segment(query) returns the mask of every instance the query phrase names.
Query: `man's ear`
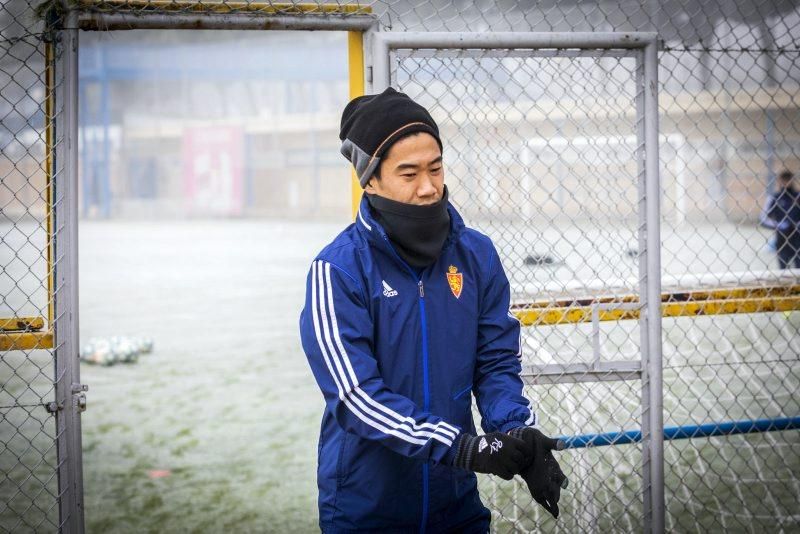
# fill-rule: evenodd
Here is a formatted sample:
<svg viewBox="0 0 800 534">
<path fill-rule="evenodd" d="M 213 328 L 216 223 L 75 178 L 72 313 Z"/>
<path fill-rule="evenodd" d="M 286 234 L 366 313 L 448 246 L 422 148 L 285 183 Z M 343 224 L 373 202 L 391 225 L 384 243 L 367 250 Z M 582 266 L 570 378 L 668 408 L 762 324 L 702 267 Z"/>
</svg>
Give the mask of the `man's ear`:
<svg viewBox="0 0 800 534">
<path fill-rule="evenodd" d="M 374 187 L 373 182 L 378 179 L 374 176 L 370 178 L 364 189 L 366 193 L 371 194 L 376 194 L 377 192 L 375 188 Z"/>
</svg>

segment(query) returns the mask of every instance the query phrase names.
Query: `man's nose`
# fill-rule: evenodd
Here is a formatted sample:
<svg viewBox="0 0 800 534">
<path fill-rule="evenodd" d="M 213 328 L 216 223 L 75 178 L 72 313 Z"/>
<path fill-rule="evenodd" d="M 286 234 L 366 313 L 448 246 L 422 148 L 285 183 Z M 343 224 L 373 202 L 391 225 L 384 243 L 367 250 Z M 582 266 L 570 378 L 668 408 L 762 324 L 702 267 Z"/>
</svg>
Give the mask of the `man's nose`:
<svg viewBox="0 0 800 534">
<path fill-rule="evenodd" d="M 432 181 L 428 175 L 424 174 L 418 187 L 417 191 L 417 195 L 424 198 L 436 195 L 437 191 Z"/>
</svg>

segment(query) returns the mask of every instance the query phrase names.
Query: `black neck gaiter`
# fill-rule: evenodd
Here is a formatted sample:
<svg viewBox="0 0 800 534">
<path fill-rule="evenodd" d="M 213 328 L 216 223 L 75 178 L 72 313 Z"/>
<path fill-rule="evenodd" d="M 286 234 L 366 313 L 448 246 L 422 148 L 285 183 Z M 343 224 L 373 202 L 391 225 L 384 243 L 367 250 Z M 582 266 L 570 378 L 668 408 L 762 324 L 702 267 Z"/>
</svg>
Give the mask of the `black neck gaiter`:
<svg viewBox="0 0 800 534">
<path fill-rule="evenodd" d="M 447 208 L 448 191 L 445 185 L 442 198 L 439 202 L 429 205 L 415 205 L 398 202 L 373 194 L 366 194 L 373 211 L 374 216 L 384 229 L 401 258 L 414 268 L 424 268 L 435 262 L 449 233 L 450 217 Z"/>
</svg>

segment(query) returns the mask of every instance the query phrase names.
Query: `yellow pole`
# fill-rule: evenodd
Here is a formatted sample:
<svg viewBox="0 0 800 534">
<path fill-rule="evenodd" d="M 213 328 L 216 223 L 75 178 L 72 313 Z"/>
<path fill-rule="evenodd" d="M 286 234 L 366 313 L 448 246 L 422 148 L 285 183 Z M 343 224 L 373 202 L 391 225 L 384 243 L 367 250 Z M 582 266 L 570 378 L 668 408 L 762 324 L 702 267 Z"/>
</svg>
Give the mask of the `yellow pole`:
<svg viewBox="0 0 800 534">
<path fill-rule="evenodd" d="M 350 100 L 364 94 L 364 66 L 363 43 L 363 32 L 357 31 L 348 31 L 348 40 L 349 74 Z M 355 218 L 362 194 L 362 190 L 354 169 L 351 172 L 351 207 L 353 219 Z"/>
</svg>

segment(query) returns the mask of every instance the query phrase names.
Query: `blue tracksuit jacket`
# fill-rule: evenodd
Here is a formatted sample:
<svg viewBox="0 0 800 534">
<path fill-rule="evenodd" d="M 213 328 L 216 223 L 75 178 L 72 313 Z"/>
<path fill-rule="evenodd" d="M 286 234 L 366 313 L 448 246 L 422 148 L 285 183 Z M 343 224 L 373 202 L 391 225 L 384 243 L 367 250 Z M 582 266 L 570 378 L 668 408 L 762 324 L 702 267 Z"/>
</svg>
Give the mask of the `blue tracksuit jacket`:
<svg viewBox="0 0 800 534">
<path fill-rule="evenodd" d="M 471 392 L 475 395 L 485 432 L 502 431 L 536 423 L 531 404 L 522 394 L 519 322 L 509 313 L 510 287 L 491 239 L 467 227 L 452 205 L 448 205 L 451 221 L 450 233 L 436 263 L 417 273 L 399 257 L 379 224 L 372 217 L 365 196 L 356 220 L 317 255 L 308 276 L 305 306 L 300 317 L 301 342 L 326 403 L 321 426 L 318 454 L 319 515 L 322 532 L 366 531 L 399 532 L 459 530 L 465 523 L 490 516 L 478 497 L 475 474 L 449 466 L 454 451 L 451 446 L 461 432 L 476 434 L 471 413 Z"/>
<path fill-rule="evenodd" d="M 776 229 L 777 231 L 789 236 L 799 231 L 800 225 L 800 192 L 793 189 L 785 189 L 771 193 L 768 197 L 766 205 L 761 214 L 761 224 L 767 227 Z"/>
</svg>

